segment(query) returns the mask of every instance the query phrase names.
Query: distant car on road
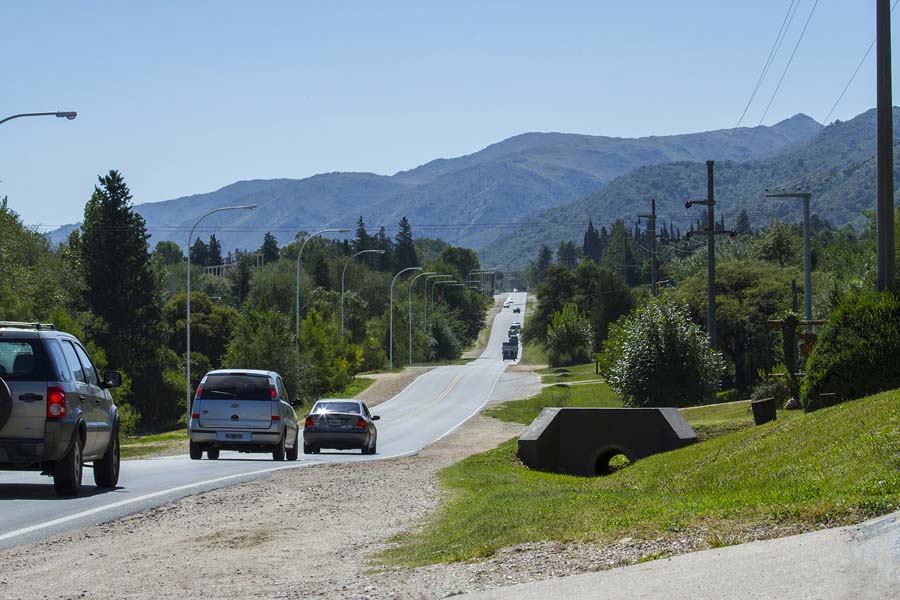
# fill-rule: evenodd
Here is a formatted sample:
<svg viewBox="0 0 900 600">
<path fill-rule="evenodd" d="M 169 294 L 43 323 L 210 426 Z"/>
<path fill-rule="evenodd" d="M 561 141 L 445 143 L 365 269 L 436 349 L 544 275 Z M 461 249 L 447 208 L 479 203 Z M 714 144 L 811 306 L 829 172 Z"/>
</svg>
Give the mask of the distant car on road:
<svg viewBox="0 0 900 600">
<path fill-rule="evenodd" d="M 271 452 L 274 461 L 296 460 L 299 453 L 299 425 L 295 411 L 289 402 L 288 394 L 282 378 L 278 373 L 270 371 L 241 369 L 222 369 L 208 372 L 201 381 L 194 399 L 189 428 L 191 459 L 200 460 L 205 450 L 209 460 L 219 459 L 220 450 L 233 450 L 241 452 Z"/>
<path fill-rule="evenodd" d="M 81 490 L 84 462 L 93 462 L 94 480 L 98 487 L 112 488 L 118 484 L 120 466 L 119 415 L 109 390 L 121 385 L 121 375 L 116 371 L 108 371 L 101 376 L 81 342 L 74 336 L 57 330 L 51 324 L 0 322 L 0 470 L 40 470 L 43 474 L 52 476 L 57 494 L 75 496 Z"/>
<path fill-rule="evenodd" d="M 513 313 L 521 313 L 521 308 L 517 306 L 513 309 Z"/>
<path fill-rule="evenodd" d="M 319 453 L 322 448 L 335 449 L 360 449 L 362 454 L 375 455 L 377 447 L 377 430 L 374 422 L 380 419 L 378 415 L 373 416 L 364 402 L 350 399 L 324 399 L 317 402 L 305 419 L 304 430 L 304 453 Z"/>
</svg>

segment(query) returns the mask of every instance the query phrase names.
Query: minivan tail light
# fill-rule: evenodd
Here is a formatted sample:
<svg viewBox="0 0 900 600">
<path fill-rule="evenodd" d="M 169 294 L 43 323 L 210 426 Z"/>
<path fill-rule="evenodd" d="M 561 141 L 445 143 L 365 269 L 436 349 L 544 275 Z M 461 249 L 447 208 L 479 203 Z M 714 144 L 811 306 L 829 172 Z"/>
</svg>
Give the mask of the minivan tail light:
<svg viewBox="0 0 900 600">
<path fill-rule="evenodd" d="M 282 418 L 278 415 L 272 415 L 271 420 L 274 421 L 280 421 L 281 419 Z"/>
<path fill-rule="evenodd" d="M 276 398 L 277 394 L 277 392 L 275 388 L 270 388 L 271 399 L 272 398 Z"/>
<path fill-rule="evenodd" d="M 56 419 L 65 417 L 67 412 L 65 391 L 59 387 L 47 387 L 47 419 Z"/>
</svg>

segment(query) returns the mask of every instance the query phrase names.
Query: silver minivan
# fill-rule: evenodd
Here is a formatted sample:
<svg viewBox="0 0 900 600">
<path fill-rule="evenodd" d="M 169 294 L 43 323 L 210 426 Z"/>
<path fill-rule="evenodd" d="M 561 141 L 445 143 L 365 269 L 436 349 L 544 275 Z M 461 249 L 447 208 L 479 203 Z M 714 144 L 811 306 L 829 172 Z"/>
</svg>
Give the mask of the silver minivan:
<svg viewBox="0 0 900 600">
<path fill-rule="evenodd" d="M 201 381 L 194 398 L 189 427 L 190 459 L 199 460 L 205 451 L 208 459 L 217 459 L 221 450 L 233 450 L 241 452 L 271 452 L 274 460 L 296 460 L 299 453 L 298 437 L 299 431 L 297 416 L 289 401 L 288 393 L 281 376 L 277 372 L 245 369 L 223 369 L 208 372 Z"/>
</svg>

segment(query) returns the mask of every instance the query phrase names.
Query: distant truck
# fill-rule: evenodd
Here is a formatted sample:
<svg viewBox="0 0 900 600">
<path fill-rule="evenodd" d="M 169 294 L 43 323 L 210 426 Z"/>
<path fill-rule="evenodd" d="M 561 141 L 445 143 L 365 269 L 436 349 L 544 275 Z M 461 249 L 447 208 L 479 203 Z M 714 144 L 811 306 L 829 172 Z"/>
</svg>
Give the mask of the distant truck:
<svg viewBox="0 0 900 600">
<path fill-rule="evenodd" d="M 517 359 L 519 346 L 517 341 L 508 341 L 502 343 L 502 354 L 503 360 L 513 360 Z"/>
</svg>

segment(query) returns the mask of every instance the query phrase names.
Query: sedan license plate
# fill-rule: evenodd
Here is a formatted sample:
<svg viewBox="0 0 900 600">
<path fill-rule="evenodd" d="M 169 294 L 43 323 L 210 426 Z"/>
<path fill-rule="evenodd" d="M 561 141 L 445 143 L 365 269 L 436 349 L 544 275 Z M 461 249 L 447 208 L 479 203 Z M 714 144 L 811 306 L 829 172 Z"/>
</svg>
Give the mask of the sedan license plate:
<svg viewBox="0 0 900 600">
<path fill-rule="evenodd" d="M 251 441 L 251 432 L 217 432 L 217 437 L 218 441 Z"/>
</svg>

